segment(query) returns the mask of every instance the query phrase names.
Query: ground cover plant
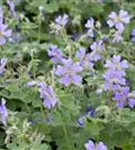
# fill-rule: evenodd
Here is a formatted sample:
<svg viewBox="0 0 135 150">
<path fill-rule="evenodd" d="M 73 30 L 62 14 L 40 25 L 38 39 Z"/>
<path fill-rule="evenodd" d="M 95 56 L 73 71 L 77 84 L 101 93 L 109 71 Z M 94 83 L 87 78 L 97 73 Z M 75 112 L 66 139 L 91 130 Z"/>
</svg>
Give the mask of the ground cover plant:
<svg viewBox="0 0 135 150">
<path fill-rule="evenodd" d="M 135 10 L 135 3 L 127 1 L 87 0 L 0 0 L 0 150 L 95 150 L 135 150 Z"/>
</svg>

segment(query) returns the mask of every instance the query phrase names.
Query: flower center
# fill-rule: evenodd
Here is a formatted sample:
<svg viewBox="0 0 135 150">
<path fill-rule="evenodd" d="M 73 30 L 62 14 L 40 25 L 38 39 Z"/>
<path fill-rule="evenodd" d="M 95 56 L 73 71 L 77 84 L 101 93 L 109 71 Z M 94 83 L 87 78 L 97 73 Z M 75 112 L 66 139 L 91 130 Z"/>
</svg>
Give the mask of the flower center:
<svg viewBox="0 0 135 150">
<path fill-rule="evenodd" d="M 121 21 L 120 18 L 121 17 L 116 17 L 115 21 L 117 22 L 117 23 Z"/>
</svg>

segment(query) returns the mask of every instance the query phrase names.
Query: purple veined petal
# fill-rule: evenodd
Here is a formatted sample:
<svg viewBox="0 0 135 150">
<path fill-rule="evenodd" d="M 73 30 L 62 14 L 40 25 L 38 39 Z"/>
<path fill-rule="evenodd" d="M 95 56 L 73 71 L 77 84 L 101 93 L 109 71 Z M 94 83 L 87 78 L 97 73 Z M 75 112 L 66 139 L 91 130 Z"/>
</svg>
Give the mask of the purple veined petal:
<svg viewBox="0 0 135 150">
<path fill-rule="evenodd" d="M 51 95 L 53 95 L 54 91 L 52 86 L 50 86 L 52 85 L 48 86 L 48 93 Z"/>
<path fill-rule="evenodd" d="M 89 47 L 93 50 L 95 50 L 97 47 L 97 43 L 95 42 Z"/>
<path fill-rule="evenodd" d="M 72 66 L 73 62 L 71 58 L 67 58 L 69 59 L 63 59 L 62 63 L 66 66 L 64 67 L 68 67 L 67 68 L 71 66 Z"/>
<path fill-rule="evenodd" d="M 119 15 L 120 18 L 123 18 L 127 16 L 128 14 L 128 12 L 123 10 L 120 10 Z"/>
<path fill-rule="evenodd" d="M 122 99 L 123 95 L 121 93 L 117 92 L 116 91 L 114 99 L 117 101 L 120 101 L 118 100 Z"/>
<path fill-rule="evenodd" d="M 125 23 L 126 24 L 130 23 L 130 18 L 131 17 L 127 16 L 123 18 L 121 18 L 121 21 Z"/>
<path fill-rule="evenodd" d="M 117 22 L 115 26 L 117 30 L 121 33 L 124 31 L 124 25 L 120 22 L 118 22 L 118 24 Z"/>
<path fill-rule="evenodd" d="M 4 38 L 0 38 L 0 45 L 2 45 L 6 43 L 6 39 Z"/>
<path fill-rule="evenodd" d="M 128 68 L 128 64 L 127 60 L 123 60 L 121 63 L 121 68 Z"/>
<path fill-rule="evenodd" d="M 110 12 L 112 13 L 107 16 L 112 19 L 116 19 L 117 18 L 117 14 L 114 12 Z"/>
<path fill-rule="evenodd" d="M 52 97 L 54 98 L 50 99 L 52 107 L 54 107 L 57 103 L 58 102 L 56 97 Z"/>
<path fill-rule="evenodd" d="M 72 82 L 76 85 L 80 83 L 81 83 L 82 79 L 82 77 L 78 75 L 76 75 L 72 77 Z"/>
<path fill-rule="evenodd" d="M 70 75 L 66 75 L 64 76 L 60 79 L 60 83 L 66 85 L 64 86 L 68 86 L 70 84 L 70 80 L 71 80 L 69 76 Z"/>
<path fill-rule="evenodd" d="M 97 145 L 97 150 L 107 150 L 107 146 L 106 145 L 105 146 L 103 142 L 99 142 L 98 147 Z"/>
<path fill-rule="evenodd" d="M 61 66 L 57 66 L 57 70 L 55 72 L 56 75 L 60 76 L 64 74 L 65 73 L 65 69 Z"/>
<path fill-rule="evenodd" d="M 7 125 L 7 121 L 8 113 L 5 105 L 6 103 L 5 99 L 3 97 L 1 100 L 0 110 L 0 114 L 2 119 L 2 123 L 6 126 Z"/>
<path fill-rule="evenodd" d="M 78 62 L 74 64 L 73 65 L 73 69 L 72 67 L 73 71 L 74 72 L 80 72 L 84 69 L 80 66 L 80 63 Z"/>
<path fill-rule="evenodd" d="M 119 15 L 120 18 L 122 22 L 125 22 L 123 23 L 128 24 L 130 21 L 130 16 L 128 16 L 128 12 L 123 10 L 120 10 Z"/>
<path fill-rule="evenodd" d="M 114 55 L 112 59 L 114 63 L 119 63 L 121 60 L 121 56 L 119 54 L 118 56 Z"/>
<path fill-rule="evenodd" d="M 93 142 L 94 141 L 89 140 L 88 143 L 85 144 L 85 146 L 86 150 L 95 150 L 95 146 Z"/>
<path fill-rule="evenodd" d="M 130 98 L 129 100 L 128 98 L 128 104 L 130 108 L 133 108 L 135 105 L 135 99 L 134 98 Z"/>
<path fill-rule="evenodd" d="M 83 59 L 86 53 L 85 49 L 81 47 L 76 53 L 76 57 L 81 60 Z"/>
<path fill-rule="evenodd" d="M 109 26 L 109 27 L 113 27 L 115 25 L 113 21 L 112 20 L 108 20 L 107 23 Z"/>
<path fill-rule="evenodd" d="M 124 108 L 124 107 L 126 103 L 125 101 L 119 101 L 121 102 L 116 102 L 116 107 L 120 108 Z"/>
<path fill-rule="evenodd" d="M 62 24 L 65 25 L 66 25 L 69 19 L 67 18 L 69 18 L 67 14 L 64 14 L 62 21 Z"/>
<path fill-rule="evenodd" d="M 88 19 L 87 23 L 85 25 L 86 28 L 93 28 L 94 26 L 94 20 L 95 19 L 91 18 L 89 19 Z"/>
<path fill-rule="evenodd" d="M 59 22 L 60 22 L 62 17 L 60 16 L 58 16 L 55 20 L 55 22 L 59 24 Z"/>
<path fill-rule="evenodd" d="M 45 99 L 43 102 L 44 107 L 48 107 L 46 108 L 51 109 L 52 105 L 51 107 L 50 99 Z"/>
<path fill-rule="evenodd" d="M 87 34 L 88 34 L 89 37 L 93 38 L 95 35 L 92 29 L 89 29 Z"/>
<path fill-rule="evenodd" d="M 110 68 L 114 65 L 113 64 L 110 60 L 107 60 L 105 65 L 103 66 L 106 68 Z"/>
</svg>

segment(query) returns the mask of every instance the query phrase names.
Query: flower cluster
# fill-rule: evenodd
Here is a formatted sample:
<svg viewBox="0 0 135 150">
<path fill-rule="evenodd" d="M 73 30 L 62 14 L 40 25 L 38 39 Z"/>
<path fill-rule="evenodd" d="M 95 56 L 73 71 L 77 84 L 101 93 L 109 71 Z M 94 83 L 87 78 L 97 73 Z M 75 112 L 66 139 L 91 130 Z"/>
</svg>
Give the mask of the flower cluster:
<svg viewBox="0 0 135 150">
<path fill-rule="evenodd" d="M 116 56 L 114 55 L 112 59 L 113 60 L 107 60 L 105 66 L 108 69 L 104 75 L 105 82 L 104 86 L 104 90 L 109 90 L 113 91 L 114 98 L 113 96 L 113 98 L 116 103 L 116 107 L 123 107 L 127 105 L 132 108 L 133 107 L 135 106 L 135 93 L 134 91 L 130 93 L 130 89 L 128 86 L 127 88 L 125 76 L 126 74 L 124 70 L 126 68 L 128 68 L 128 65 L 126 60 L 121 61 L 121 57 L 120 56 Z"/>
<path fill-rule="evenodd" d="M 77 74 L 77 73 L 82 71 L 83 69 L 80 64 L 79 62 L 73 63 L 72 59 L 71 58 L 63 60 L 63 65 L 58 65 L 55 73 L 56 73 L 57 76 L 61 77 L 60 82 L 62 84 L 66 86 L 70 85 L 72 83 L 76 85 L 80 83 L 81 83 L 82 79 L 82 77 Z"/>
<path fill-rule="evenodd" d="M 107 146 L 102 142 L 97 143 L 99 144 L 94 144 L 93 141 L 89 140 L 88 143 L 85 144 L 85 146 L 86 150 L 107 150 Z"/>
<path fill-rule="evenodd" d="M 51 85 L 47 86 L 45 82 L 41 82 L 38 84 L 39 88 L 40 98 L 43 99 L 43 104 L 46 108 L 50 109 L 56 105 L 58 101 L 56 95 L 54 93 L 53 89 Z"/>
<path fill-rule="evenodd" d="M 126 60 L 121 61 L 121 56 L 117 55 L 119 56 L 115 56 L 115 55 L 110 59 L 112 60 L 107 60 L 105 66 L 107 69 L 106 73 L 103 76 L 105 80 L 104 89 L 105 91 L 108 90 L 114 91 L 118 89 L 121 85 L 126 85 L 126 81 L 124 77 L 126 74 L 124 70 L 122 69 L 128 68 L 128 65 Z"/>
</svg>

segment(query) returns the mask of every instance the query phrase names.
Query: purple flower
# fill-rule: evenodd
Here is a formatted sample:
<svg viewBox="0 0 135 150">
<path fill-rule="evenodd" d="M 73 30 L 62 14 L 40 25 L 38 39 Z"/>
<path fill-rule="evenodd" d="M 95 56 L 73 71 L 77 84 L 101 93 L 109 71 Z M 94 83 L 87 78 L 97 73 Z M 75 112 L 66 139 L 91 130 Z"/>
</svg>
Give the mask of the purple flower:
<svg viewBox="0 0 135 150">
<path fill-rule="evenodd" d="M 103 45 L 102 41 L 97 41 L 99 42 L 94 42 L 90 47 L 93 51 L 91 53 L 91 60 L 96 61 L 101 59 L 101 53 L 103 49 Z"/>
<path fill-rule="evenodd" d="M 87 70 L 87 68 L 91 70 L 93 69 L 94 63 L 92 59 L 91 54 L 87 53 L 89 54 L 86 54 L 84 61 L 84 65 L 83 65 Z"/>
<path fill-rule="evenodd" d="M 102 142 L 97 143 L 99 144 L 94 144 L 93 141 L 89 140 L 88 143 L 85 144 L 85 146 L 86 150 L 107 150 L 107 146 L 103 144 L 105 143 Z"/>
<path fill-rule="evenodd" d="M 6 38 L 9 38 L 11 35 L 11 30 L 7 29 L 8 26 L 2 23 L 0 23 L 0 45 L 2 45 L 6 43 Z"/>
<path fill-rule="evenodd" d="M 129 87 L 121 87 L 121 90 L 120 88 L 118 92 L 115 92 L 114 100 L 116 101 L 116 106 L 118 107 L 122 107 L 123 108 L 126 104 L 128 99 Z"/>
<path fill-rule="evenodd" d="M 13 17 L 16 18 L 17 18 L 17 15 L 15 9 L 15 5 L 12 1 L 8 0 L 6 0 L 6 4 L 7 3 L 9 7 Z"/>
<path fill-rule="evenodd" d="M 114 90 L 119 89 L 120 86 L 122 85 L 126 85 L 126 81 L 124 77 L 123 79 L 123 75 L 122 77 L 121 74 L 117 71 L 107 70 L 105 74 L 103 76 L 105 80 L 104 86 L 104 90 L 107 91 L 107 90 L 116 91 Z"/>
<path fill-rule="evenodd" d="M 134 27 L 131 32 L 131 41 L 135 41 L 135 27 Z"/>
<path fill-rule="evenodd" d="M 115 92 L 114 99 L 116 102 L 116 106 L 118 107 L 122 107 L 122 108 L 127 105 L 131 108 L 133 108 L 135 105 L 135 91 L 132 91 L 130 94 L 129 89 L 130 91 L 129 87 L 122 87 L 117 91 Z"/>
<path fill-rule="evenodd" d="M 40 82 L 39 85 L 40 98 L 44 100 L 43 101 L 44 106 L 48 108 L 49 109 L 50 109 L 55 106 L 58 101 L 56 95 L 54 93 L 53 89 L 51 85 L 47 86 L 45 82 Z"/>
<path fill-rule="evenodd" d="M 81 66 L 87 69 L 93 70 L 91 69 L 93 69 L 93 65 L 94 65 L 91 59 L 91 55 L 90 54 L 86 54 L 86 53 L 85 49 L 81 47 L 76 53 L 76 57 L 79 59 Z"/>
<path fill-rule="evenodd" d="M 51 59 L 53 63 L 55 63 L 62 62 L 63 58 L 61 50 L 57 48 L 57 45 L 51 45 L 49 48 L 48 52 L 48 56 L 49 56 L 53 59 Z"/>
<path fill-rule="evenodd" d="M 135 105 L 135 91 L 132 91 L 132 92 L 128 94 L 128 103 L 129 107 L 133 108 Z"/>
<path fill-rule="evenodd" d="M 55 21 L 58 25 L 65 26 L 67 23 L 69 19 L 68 15 L 66 14 L 62 15 L 64 16 L 58 16 L 55 20 Z"/>
<path fill-rule="evenodd" d="M 94 37 L 94 30 L 93 32 L 94 28 L 94 22 L 93 18 L 89 18 L 91 19 L 88 19 L 87 24 L 86 22 L 85 26 L 88 30 L 88 34 L 90 37 Z"/>
<path fill-rule="evenodd" d="M 72 59 L 69 58 L 69 59 L 63 61 L 63 66 L 59 65 L 58 67 L 57 65 L 56 74 L 57 75 L 61 77 L 60 82 L 62 84 L 66 86 L 67 86 L 72 83 L 76 85 L 79 84 L 82 80 L 81 76 L 77 75 L 77 73 L 82 71 L 83 70 L 82 67 L 81 67 L 79 62 L 75 63 L 73 63 Z"/>
<path fill-rule="evenodd" d="M 0 110 L 0 114 L 2 121 L 2 122 L 6 127 L 7 124 L 7 120 L 8 114 L 5 104 L 6 104 L 6 100 L 5 102 L 4 98 L 1 99 Z"/>
<path fill-rule="evenodd" d="M 125 76 L 125 74 L 124 70 L 121 70 L 129 67 L 128 66 L 127 60 L 125 60 L 121 61 L 121 57 L 119 54 L 118 56 L 114 55 L 111 59 L 112 60 L 107 60 L 105 66 L 105 67 L 110 70 L 117 71 L 123 76 Z"/>
<path fill-rule="evenodd" d="M 113 34 L 113 38 L 114 37 L 112 42 L 114 43 L 118 43 L 122 41 L 123 39 L 123 38 L 120 32 L 118 31 L 117 31 Z"/>
<path fill-rule="evenodd" d="M 84 58 L 86 54 L 85 48 L 81 47 L 76 53 L 76 57 L 79 59 L 81 64 L 83 63 Z"/>
<path fill-rule="evenodd" d="M 6 69 L 5 68 L 5 67 L 7 63 L 7 58 L 2 58 L 0 61 L 0 75 L 4 73 Z"/>
<path fill-rule="evenodd" d="M 109 27 L 113 27 L 113 26 L 118 30 L 121 32 L 123 32 L 124 28 L 124 24 L 128 24 L 130 21 L 130 16 L 129 16 L 127 11 L 121 10 L 120 10 L 119 14 L 117 14 L 114 12 L 112 12 L 108 15 L 109 19 L 107 22 L 109 26 Z"/>
</svg>

